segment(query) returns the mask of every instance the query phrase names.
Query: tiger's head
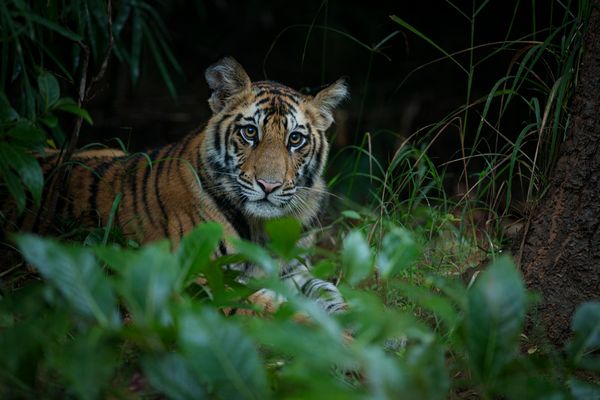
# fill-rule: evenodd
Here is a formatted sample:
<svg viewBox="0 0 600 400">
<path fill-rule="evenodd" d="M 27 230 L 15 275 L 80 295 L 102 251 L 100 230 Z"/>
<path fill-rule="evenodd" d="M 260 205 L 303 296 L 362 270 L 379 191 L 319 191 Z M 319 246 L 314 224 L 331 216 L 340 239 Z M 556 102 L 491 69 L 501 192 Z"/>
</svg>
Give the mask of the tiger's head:
<svg viewBox="0 0 600 400">
<path fill-rule="evenodd" d="M 205 76 L 212 93 L 209 102 L 213 115 L 207 125 L 201 153 L 203 164 L 211 178 L 213 194 L 225 197 L 248 217 L 263 219 L 291 215 L 305 221 L 316 215 L 325 192 L 325 186 L 321 177 L 327 158 L 329 146 L 324 133 L 333 122 L 333 110 L 348 94 L 346 83 L 341 79 L 312 96 L 302 94 L 286 86 L 270 81 L 252 82 L 240 64 L 232 58 L 225 58 L 207 69 Z"/>
</svg>

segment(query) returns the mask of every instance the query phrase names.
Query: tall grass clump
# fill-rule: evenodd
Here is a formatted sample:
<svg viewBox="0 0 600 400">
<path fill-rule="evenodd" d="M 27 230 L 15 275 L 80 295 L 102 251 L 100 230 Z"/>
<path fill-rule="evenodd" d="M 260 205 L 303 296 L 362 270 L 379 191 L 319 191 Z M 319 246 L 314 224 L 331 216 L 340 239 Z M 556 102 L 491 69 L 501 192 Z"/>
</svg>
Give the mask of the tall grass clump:
<svg viewBox="0 0 600 400">
<path fill-rule="evenodd" d="M 471 266 L 488 257 L 492 257 L 504 247 L 512 223 L 519 226 L 545 189 L 561 144 L 567 137 L 569 122 L 568 105 L 576 83 L 590 3 L 583 1 L 551 2 L 550 20 L 545 26 L 533 17 L 530 33 L 515 39 L 513 33 L 516 15 L 526 11 L 535 16 L 540 5 L 517 2 L 511 21 L 507 21 L 504 40 L 490 43 L 477 42 L 478 16 L 492 5 L 488 2 L 473 2 L 468 6 L 447 1 L 456 11 L 456 23 L 466 23 L 469 28 L 468 48 L 449 53 L 399 15 L 390 17 L 405 34 L 413 35 L 440 53 L 439 57 L 406 74 L 396 91 L 422 70 L 435 68 L 441 63 L 448 63 L 460 71 L 465 81 L 464 105 L 457 107 L 436 123 L 418 129 L 406 138 L 390 140 L 390 131 L 364 135 L 362 140 L 333 157 L 333 161 L 351 156 L 350 165 L 333 178 L 331 184 L 350 194 L 358 181 L 363 195 L 358 197 L 369 204 L 365 212 L 370 224 L 382 227 L 388 219 L 424 231 L 435 253 L 437 248 L 453 249 L 462 254 L 466 266 Z M 482 68 L 492 62 L 505 62 L 507 72 L 496 79 L 483 96 L 475 95 L 473 87 Z M 441 163 L 431 155 L 431 148 L 448 135 L 456 135 L 461 148 L 448 160 Z M 393 152 L 377 153 L 378 139 L 383 143 L 399 143 Z M 519 124 L 515 124 L 514 118 L 525 118 Z"/>
</svg>

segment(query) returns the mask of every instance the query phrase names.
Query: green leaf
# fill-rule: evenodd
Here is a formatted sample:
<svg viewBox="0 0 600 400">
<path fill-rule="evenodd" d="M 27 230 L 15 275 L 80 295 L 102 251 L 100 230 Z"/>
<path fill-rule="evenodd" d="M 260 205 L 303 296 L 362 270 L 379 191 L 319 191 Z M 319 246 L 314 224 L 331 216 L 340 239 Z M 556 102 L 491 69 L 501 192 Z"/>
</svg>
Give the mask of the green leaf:
<svg viewBox="0 0 600 400">
<path fill-rule="evenodd" d="M 11 122 L 16 121 L 19 117 L 18 113 L 11 106 L 4 92 L 0 92 L 0 125 L 4 125 Z"/>
<path fill-rule="evenodd" d="M 377 267 L 381 277 L 385 279 L 404 270 L 414 264 L 420 256 L 421 252 L 418 244 L 414 238 L 411 232 L 403 228 L 394 227 L 384 237 L 382 243 L 382 247 L 377 260 Z"/>
<path fill-rule="evenodd" d="M 450 385 L 448 374 L 446 370 L 444 352 L 442 347 L 436 342 L 432 340 L 426 340 L 410 346 L 402 358 L 396 360 L 376 348 L 370 348 L 365 352 L 366 364 L 365 370 L 370 386 L 371 398 L 388 398 L 441 400 L 447 398 Z"/>
<path fill-rule="evenodd" d="M 143 247 L 137 251 L 124 250 L 115 247 L 111 248 L 99 248 L 94 251 L 111 266 L 120 273 L 121 277 L 117 285 L 120 294 L 124 299 L 133 318 L 133 323 L 149 326 L 156 324 L 166 325 L 172 322 L 171 314 L 167 306 L 175 290 L 179 270 L 175 256 L 170 253 L 169 247 L 162 242 L 158 242 Z"/>
<path fill-rule="evenodd" d="M 364 351 L 363 357 L 365 366 L 364 368 L 366 377 L 369 383 L 369 398 L 378 399 L 405 398 L 401 392 L 404 387 L 404 375 L 400 369 L 398 364 L 380 348 L 369 348 Z"/>
<path fill-rule="evenodd" d="M 51 114 L 48 114 L 41 118 L 40 117 L 40 121 L 50 128 L 54 128 L 58 126 L 58 118 L 55 116 Z"/>
<path fill-rule="evenodd" d="M 287 260 L 294 258 L 298 254 L 295 252 L 296 244 L 300 239 L 302 227 L 299 221 L 293 218 L 282 218 L 271 220 L 265 223 L 265 229 L 270 239 L 269 246 L 275 253 Z"/>
<path fill-rule="evenodd" d="M 575 365 L 581 365 L 583 361 L 589 364 L 593 357 L 586 357 L 586 353 L 590 353 L 600 348 L 600 302 L 586 302 L 579 306 L 574 315 L 571 324 L 571 328 L 574 334 L 574 336 L 567 345 L 567 351 Z"/>
<path fill-rule="evenodd" d="M 147 355 L 142 360 L 142 365 L 145 375 L 148 379 L 151 385 L 170 399 L 183 400 L 201 400 L 209 397 L 199 382 L 189 361 L 183 358 L 180 354 L 174 353 L 168 353 L 160 355 Z"/>
<path fill-rule="evenodd" d="M 343 270 L 346 278 L 351 285 L 355 285 L 367 277 L 371 273 L 372 269 L 373 258 L 368 244 L 360 231 L 353 231 L 344 238 L 341 258 Z"/>
<path fill-rule="evenodd" d="M 12 169 L 16 172 L 26 188 L 31 192 L 34 202 L 39 205 L 41 197 L 44 181 L 43 173 L 39 164 L 35 157 L 28 153 L 22 148 L 10 144 L 5 142 L 0 142 L 0 168 L 4 173 L 10 191 L 11 185 L 15 184 L 14 179 L 10 182 L 7 180 L 11 179 L 6 172 Z M 24 205 L 24 194 L 22 198 L 16 199 Z"/>
<path fill-rule="evenodd" d="M 185 359 L 191 364 L 200 380 L 210 387 L 223 399 L 267 399 L 267 382 L 263 365 L 255 345 L 244 333 L 241 329 L 211 309 L 201 310 L 186 310 L 182 312 L 179 324 L 179 342 L 183 350 Z"/>
<path fill-rule="evenodd" d="M 46 146 L 46 135 L 44 131 L 28 120 L 21 120 L 12 128 L 6 134 L 10 139 L 13 142 L 29 149 L 33 149 L 40 150 Z"/>
<path fill-rule="evenodd" d="M 312 267 L 311 272 L 315 277 L 324 279 L 331 276 L 336 272 L 337 266 L 335 262 L 331 260 L 325 259 L 320 261 Z"/>
<path fill-rule="evenodd" d="M 258 266 L 261 267 L 266 274 L 271 275 L 278 273 L 278 265 L 264 248 L 260 246 L 250 242 L 235 238 L 232 238 L 231 241 L 234 245 L 239 253 L 244 256 L 244 258 Z"/>
<path fill-rule="evenodd" d="M 43 110 L 46 110 L 50 107 L 57 102 L 60 97 L 60 88 L 58 82 L 55 77 L 51 73 L 44 71 L 37 78 L 39 90 L 43 100 L 44 100 L 44 105 Z"/>
<path fill-rule="evenodd" d="M 29 13 L 28 18 L 37 23 L 73 41 L 79 41 L 83 40 L 82 36 L 75 33 L 67 29 L 53 21 L 44 18 L 37 14 Z"/>
<path fill-rule="evenodd" d="M 394 284 L 394 286 L 398 291 L 400 293 L 431 312 L 445 322 L 448 328 L 454 327 L 459 321 L 458 313 L 450 300 L 434 293 L 425 287 L 413 285 L 406 283 L 402 283 L 398 284 Z"/>
<path fill-rule="evenodd" d="M 223 235 L 223 230 L 222 226 L 216 223 L 204 223 L 194 228 L 190 233 L 186 234 L 177 248 L 176 255 L 181 273 L 178 282 L 178 287 L 182 287 L 191 279 L 195 279 L 199 273 L 205 272 L 212 265 L 211 258 L 220 242 Z"/>
<path fill-rule="evenodd" d="M 405 398 L 440 400 L 447 399 L 450 386 L 450 381 L 446 367 L 446 361 L 444 349 L 436 340 L 425 340 L 409 347 L 401 365 L 403 370 L 407 372 L 406 386 L 397 394 Z"/>
<path fill-rule="evenodd" d="M 343 215 L 343 216 L 349 219 L 360 220 L 361 218 L 360 214 L 353 210 L 345 210 L 340 213 Z"/>
<path fill-rule="evenodd" d="M 569 383 L 571 394 L 575 400 L 596 400 L 600 399 L 600 385 L 589 382 L 585 382 L 574 378 L 569 381 Z"/>
<path fill-rule="evenodd" d="M 18 176 L 10 169 L 10 165 L 5 160 L 0 157 L 0 176 L 3 179 L 10 194 L 15 201 L 19 213 L 22 213 L 24 211 L 26 204 L 26 195 L 22 184 L 20 181 Z M 1 150 L 0 155 L 1 157 Z"/>
<path fill-rule="evenodd" d="M 504 256 L 497 259 L 479 278 L 468 293 L 468 308 L 466 318 L 465 334 L 469 358 L 475 372 L 483 382 L 489 382 L 499 375 L 503 368 L 518 354 L 519 346 L 519 339 L 525 316 L 525 290 L 522 280 L 509 256 Z"/>
<path fill-rule="evenodd" d="M 93 121 L 89 113 L 84 109 L 78 106 L 72 99 L 66 98 L 62 98 L 53 106 L 58 109 L 75 115 L 80 117 L 84 120 L 91 125 L 93 125 Z"/>
<path fill-rule="evenodd" d="M 89 249 L 64 245 L 49 239 L 44 239 L 34 235 L 27 234 L 16 236 L 15 241 L 26 260 L 36 267 L 42 275 L 58 290 L 73 309 L 84 316 L 95 319 L 101 326 L 119 326 L 120 320 L 116 298 L 107 278 L 99 267 Z"/>
<path fill-rule="evenodd" d="M 381 345 L 388 339 L 394 339 L 400 336 L 423 339 L 433 337 L 429 327 L 410 313 L 401 313 L 389 308 L 384 305 L 379 297 L 373 293 L 358 289 L 352 290 L 345 287 L 342 292 L 349 305 L 349 310 L 342 316 L 350 322 L 356 338 L 361 341 Z"/>
<path fill-rule="evenodd" d="M 107 386 L 115 371 L 117 359 L 114 349 L 114 345 L 102 337 L 99 331 L 93 331 L 83 336 L 78 336 L 72 341 L 60 346 L 60 350 L 51 355 L 50 361 L 53 368 L 66 379 L 69 388 L 73 390 L 81 399 L 96 399 Z"/>
</svg>

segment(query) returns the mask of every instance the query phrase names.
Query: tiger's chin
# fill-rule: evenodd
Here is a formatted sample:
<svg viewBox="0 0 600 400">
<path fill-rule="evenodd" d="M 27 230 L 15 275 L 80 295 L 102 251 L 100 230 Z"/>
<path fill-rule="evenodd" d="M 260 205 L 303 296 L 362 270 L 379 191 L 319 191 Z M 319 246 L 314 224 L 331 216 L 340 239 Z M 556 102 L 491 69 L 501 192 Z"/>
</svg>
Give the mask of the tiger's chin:
<svg viewBox="0 0 600 400">
<path fill-rule="evenodd" d="M 267 219 L 282 217 L 288 214 L 286 212 L 286 207 L 277 206 L 266 200 L 261 200 L 259 201 L 252 201 L 244 203 L 244 211 L 248 216 L 256 218 Z"/>
</svg>

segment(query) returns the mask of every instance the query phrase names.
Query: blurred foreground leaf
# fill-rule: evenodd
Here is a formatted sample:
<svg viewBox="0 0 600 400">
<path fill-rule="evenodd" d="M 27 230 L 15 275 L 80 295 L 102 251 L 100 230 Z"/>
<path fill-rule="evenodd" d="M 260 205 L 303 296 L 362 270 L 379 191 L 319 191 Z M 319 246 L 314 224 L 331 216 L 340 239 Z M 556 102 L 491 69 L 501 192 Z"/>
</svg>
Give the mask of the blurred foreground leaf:
<svg viewBox="0 0 600 400">
<path fill-rule="evenodd" d="M 116 299 L 113 289 L 104 273 L 100 268 L 94 257 L 88 249 L 61 244 L 49 239 L 43 239 L 34 235 L 17 235 L 16 241 L 19 248 L 27 261 L 34 265 L 51 284 L 56 287 L 65 299 L 76 311 L 84 316 L 95 319 L 101 326 L 117 326 L 120 322 Z"/>
</svg>

